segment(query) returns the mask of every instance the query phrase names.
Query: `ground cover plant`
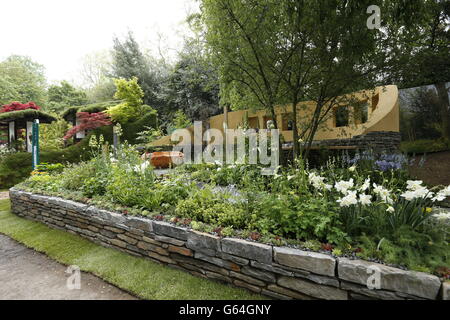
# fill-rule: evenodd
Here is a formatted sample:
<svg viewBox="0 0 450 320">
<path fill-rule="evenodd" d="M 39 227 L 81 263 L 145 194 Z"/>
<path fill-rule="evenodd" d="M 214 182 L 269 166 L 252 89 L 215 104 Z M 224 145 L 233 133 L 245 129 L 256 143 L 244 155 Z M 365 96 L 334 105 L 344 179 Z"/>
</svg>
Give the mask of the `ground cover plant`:
<svg viewBox="0 0 450 320">
<path fill-rule="evenodd" d="M 164 220 L 200 231 L 243 238 L 278 245 L 287 245 L 310 250 L 327 252 L 336 256 L 360 257 L 369 260 L 383 262 L 406 268 L 435 273 L 447 278 L 450 264 L 449 235 L 449 214 L 436 212 L 433 208 L 450 195 L 450 186 L 428 187 L 418 180 L 410 180 L 404 167 L 408 160 L 398 155 L 375 155 L 367 152 L 331 159 L 323 166 L 311 169 L 306 161 L 299 159 L 290 167 L 279 168 L 274 176 L 263 176 L 258 165 L 224 165 L 220 163 L 208 163 L 193 165 L 183 165 L 162 176 L 157 174 L 132 146 L 123 143 L 116 151 L 101 138 L 93 135 L 89 143 L 92 159 L 62 168 L 38 168 L 29 179 L 19 185 L 20 189 L 44 194 L 60 196 L 91 204 L 128 215 L 140 215 L 159 220 Z"/>
</svg>

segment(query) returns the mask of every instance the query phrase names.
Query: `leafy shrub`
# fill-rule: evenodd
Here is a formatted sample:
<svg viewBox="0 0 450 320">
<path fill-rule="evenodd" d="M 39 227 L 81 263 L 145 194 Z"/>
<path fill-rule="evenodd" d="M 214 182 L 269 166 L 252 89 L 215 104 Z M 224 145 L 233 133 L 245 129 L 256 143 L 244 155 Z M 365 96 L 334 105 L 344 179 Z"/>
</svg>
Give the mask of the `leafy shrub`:
<svg viewBox="0 0 450 320">
<path fill-rule="evenodd" d="M 302 199 L 297 196 L 283 196 L 266 194 L 258 199 L 257 217 L 255 225 L 256 229 L 262 232 L 268 232 L 282 236 L 301 240 L 318 239 L 335 243 L 342 242 L 347 235 L 340 229 L 339 215 L 339 211 L 336 205 L 323 199 Z"/>
<path fill-rule="evenodd" d="M 422 139 L 424 140 L 409 141 L 405 141 L 401 143 L 400 148 L 403 152 L 410 154 L 418 154 L 434 152 L 445 151 L 450 150 L 450 142 L 442 139 L 434 140 L 430 140 Z"/>
<path fill-rule="evenodd" d="M 210 189 L 206 188 L 195 192 L 190 198 L 179 201 L 175 212 L 177 216 L 194 219 L 194 220 L 221 226 L 239 228 L 244 227 L 248 218 L 243 209 L 230 202 L 225 198 L 220 197 L 213 193 Z"/>
<path fill-rule="evenodd" d="M 39 172 L 56 173 L 60 173 L 63 171 L 64 167 L 64 165 L 60 163 L 48 164 L 50 163 L 42 163 L 38 165 L 37 165 L 35 169 L 35 170 Z"/>
<path fill-rule="evenodd" d="M 95 176 L 95 165 L 91 162 L 81 162 L 81 163 L 70 165 L 65 169 L 61 179 L 61 186 L 68 190 L 75 190 L 73 191 L 81 190 L 87 180 L 94 176 Z"/>
</svg>

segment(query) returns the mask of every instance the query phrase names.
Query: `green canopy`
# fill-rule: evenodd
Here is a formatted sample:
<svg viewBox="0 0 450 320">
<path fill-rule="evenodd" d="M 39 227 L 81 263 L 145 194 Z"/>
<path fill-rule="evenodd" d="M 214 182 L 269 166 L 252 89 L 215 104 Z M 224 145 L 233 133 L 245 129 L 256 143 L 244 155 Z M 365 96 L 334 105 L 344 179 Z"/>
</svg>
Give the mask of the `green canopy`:
<svg viewBox="0 0 450 320">
<path fill-rule="evenodd" d="M 0 113 L 0 123 L 7 123 L 12 121 L 21 122 L 33 121 L 38 118 L 40 123 L 50 123 L 57 120 L 55 117 L 47 113 L 38 110 L 32 109 L 25 109 L 27 110 L 12 111 L 8 112 Z"/>
<path fill-rule="evenodd" d="M 61 115 L 66 121 L 70 121 L 75 118 L 76 113 L 81 112 L 95 113 L 100 112 L 105 110 L 109 107 L 116 105 L 122 102 L 122 101 L 117 100 L 115 101 L 111 101 L 98 103 L 79 106 L 73 106 L 66 109 L 64 111 Z"/>
</svg>

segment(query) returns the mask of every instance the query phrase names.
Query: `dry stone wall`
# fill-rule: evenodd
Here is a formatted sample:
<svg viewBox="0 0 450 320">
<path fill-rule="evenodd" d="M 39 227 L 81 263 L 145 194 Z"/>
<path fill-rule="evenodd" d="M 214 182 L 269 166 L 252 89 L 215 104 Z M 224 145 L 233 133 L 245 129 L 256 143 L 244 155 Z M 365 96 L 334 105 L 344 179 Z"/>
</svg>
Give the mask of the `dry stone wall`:
<svg viewBox="0 0 450 320">
<path fill-rule="evenodd" d="M 197 276 L 220 281 L 277 299 L 328 299 L 337 300 L 360 299 L 449 299 L 449 289 L 447 284 L 442 284 L 436 276 L 424 273 L 407 271 L 365 261 L 334 257 L 323 253 L 310 252 L 287 247 L 279 247 L 233 238 L 220 238 L 216 236 L 176 226 L 166 222 L 133 216 L 128 216 L 100 209 L 93 206 L 55 197 L 50 197 L 21 191 L 13 188 L 10 192 L 13 213 L 25 218 L 42 222 L 51 227 L 60 229 L 76 234 L 107 247 L 111 247 L 135 256 L 144 257 L 171 267 L 183 270 Z M 367 285 L 376 271 L 379 276 L 379 289 L 370 289 Z"/>
</svg>

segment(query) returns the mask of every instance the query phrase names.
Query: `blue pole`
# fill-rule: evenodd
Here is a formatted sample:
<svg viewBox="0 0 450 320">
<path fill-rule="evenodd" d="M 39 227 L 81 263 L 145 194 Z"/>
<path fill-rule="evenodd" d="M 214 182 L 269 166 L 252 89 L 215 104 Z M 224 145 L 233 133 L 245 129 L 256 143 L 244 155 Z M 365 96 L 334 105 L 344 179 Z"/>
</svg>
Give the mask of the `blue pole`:
<svg viewBox="0 0 450 320">
<path fill-rule="evenodd" d="M 39 146 L 39 119 L 35 119 L 32 128 L 32 169 L 35 170 L 40 161 Z"/>
</svg>

